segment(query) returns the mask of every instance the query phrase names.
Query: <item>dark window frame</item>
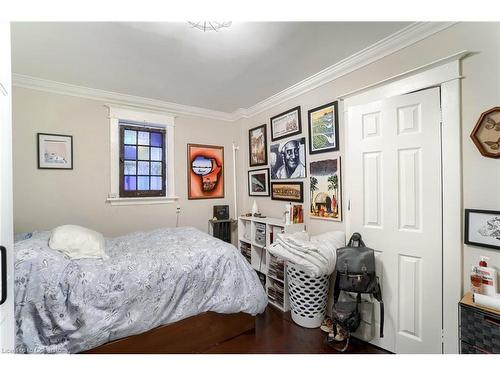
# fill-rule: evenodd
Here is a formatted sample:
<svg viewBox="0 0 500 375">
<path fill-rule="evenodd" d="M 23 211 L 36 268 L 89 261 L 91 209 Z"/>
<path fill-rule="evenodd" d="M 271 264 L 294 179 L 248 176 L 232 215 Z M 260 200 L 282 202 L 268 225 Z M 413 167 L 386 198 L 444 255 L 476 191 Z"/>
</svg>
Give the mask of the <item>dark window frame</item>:
<svg viewBox="0 0 500 375">
<path fill-rule="evenodd" d="M 120 135 L 119 170 L 120 168 L 119 179 L 119 190 L 120 198 L 143 197 L 166 197 L 166 181 L 167 177 L 166 172 L 166 149 L 167 145 L 166 132 L 165 128 L 158 128 L 150 126 L 144 126 L 130 125 L 121 121 L 119 124 Z M 125 159 L 124 151 L 125 145 L 125 130 L 141 131 L 151 133 L 162 133 L 162 177 L 162 190 L 125 190 L 125 186 L 124 179 L 125 175 L 124 171 Z M 137 152 L 135 161 L 137 162 L 136 169 L 136 186 L 138 189 L 138 177 L 147 175 L 138 175 L 138 162 L 143 161 L 152 162 L 150 154 L 148 159 L 150 160 L 138 159 L 138 149 Z M 143 146 L 151 148 L 151 145 L 138 145 L 138 137 L 137 135 L 135 147 Z M 155 176 L 156 175 L 151 175 L 151 165 L 148 177 Z"/>
</svg>

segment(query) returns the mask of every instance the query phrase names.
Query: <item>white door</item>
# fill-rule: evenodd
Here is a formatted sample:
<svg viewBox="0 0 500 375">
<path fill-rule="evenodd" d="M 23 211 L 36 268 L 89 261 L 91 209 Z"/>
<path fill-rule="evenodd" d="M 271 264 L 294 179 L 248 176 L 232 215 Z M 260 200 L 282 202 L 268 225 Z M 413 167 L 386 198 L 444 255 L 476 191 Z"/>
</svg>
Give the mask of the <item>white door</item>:
<svg viewBox="0 0 500 375">
<path fill-rule="evenodd" d="M 375 306 L 376 337 L 371 343 L 396 353 L 441 353 L 442 307 L 442 241 L 440 93 L 438 87 L 348 108 L 348 152 L 349 194 L 350 206 L 348 231 L 361 233 L 367 246 L 375 249 L 385 308 L 384 338 L 378 338 L 379 313 L 378 302 Z"/>
<path fill-rule="evenodd" d="M 12 206 L 12 142 L 11 119 L 11 78 L 10 55 L 10 26 L 8 22 L 0 22 L 0 245 L 2 249 L 0 256 L 1 265 L 0 270 L 0 353 L 12 352 L 14 348 L 14 309 L 13 286 L 13 229 Z"/>
</svg>

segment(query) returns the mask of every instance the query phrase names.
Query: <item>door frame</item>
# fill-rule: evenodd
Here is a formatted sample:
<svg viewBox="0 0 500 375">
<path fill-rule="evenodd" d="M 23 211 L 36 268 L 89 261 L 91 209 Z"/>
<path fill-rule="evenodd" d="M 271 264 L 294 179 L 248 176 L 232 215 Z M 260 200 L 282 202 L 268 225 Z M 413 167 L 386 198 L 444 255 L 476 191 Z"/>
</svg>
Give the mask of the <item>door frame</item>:
<svg viewBox="0 0 500 375">
<path fill-rule="evenodd" d="M 343 114 L 346 134 L 346 150 L 349 150 L 349 131 L 347 111 L 352 106 L 364 104 L 433 87 L 440 87 L 441 109 L 442 207 L 442 289 L 442 353 L 458 353 L 458 303 L 462 295 L 462 224 L 463 220 L 462 199 L 461 118 L 461 60 L 469 55 L 469 51 L 462 51 L 452 55 L 355 91 L 340 96 L 341 107 L 340 112 Z M 350 213 L 349 208 L 346 212 L 346 233 L 350 233 Z M 349 151 L 345 151 L 345 161 L 349 172 Z M 349 194 L 349 177 L 347 175 L 344 183 Z"/>
<path fill-rule="evenodd" d="M 0 194 L 1 198 L 0 207 L 0 244 L 6 248 L 7 252 L 6 260 L 7 264 L 7 299 L 0 307 L 0 354 L 5 353 L 13 353 L 15 344 L 14 297 L 14 275 L 13 266 L 14 262 L 13 239 L 13 199 L 12 176 L 12 96 L 10 52 L 11 43 L 10 36 L 10 23 L 6 21 L 0 21 L 0 54 L 3 58 L 0 62 L 0 96 L 7 99 L 0 101 L 6 106 L 0 109 Z"/>
</svg>

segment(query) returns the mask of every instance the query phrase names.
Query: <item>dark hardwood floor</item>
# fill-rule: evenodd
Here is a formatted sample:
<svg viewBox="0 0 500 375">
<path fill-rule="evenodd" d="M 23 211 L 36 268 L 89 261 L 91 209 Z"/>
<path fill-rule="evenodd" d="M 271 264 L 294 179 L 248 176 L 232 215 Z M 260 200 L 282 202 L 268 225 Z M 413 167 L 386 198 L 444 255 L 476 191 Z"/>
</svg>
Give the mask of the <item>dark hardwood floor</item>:
<svg viewBox="0 0 500 375">
<path fill-rule="evenodd" d="M 324 343 L 326 334 L 319 329 L 310 329 L 299 326 L 292 321 L 290 313 L 283 313 L 272 307 L 268 306 L 265 312 L 257 317 L 255 332 L 250 332 L 224 342 L 208 350 L 204 353 L 226 354 L 341 354 L 336 351 Z M 388 352 L 374 346 L 352 338 L 349 348 L 345 353 L 358 354 L 388 354 Z"/>
</svg>

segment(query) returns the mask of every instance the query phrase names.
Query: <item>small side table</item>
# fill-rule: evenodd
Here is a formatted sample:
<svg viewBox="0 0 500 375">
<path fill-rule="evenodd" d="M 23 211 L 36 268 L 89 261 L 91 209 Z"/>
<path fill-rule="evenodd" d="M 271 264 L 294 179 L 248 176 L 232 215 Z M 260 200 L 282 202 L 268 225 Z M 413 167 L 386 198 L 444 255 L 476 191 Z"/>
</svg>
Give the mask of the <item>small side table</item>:
<svg viewBox="0 0 500 375">
<path fill-rule="evenodd" d="M 217 238 L 229 243 L 231 243 L 232 225 L 237 221 L 233 219 L 221 220 L 210 219 L 209 222 L 212 228 L 212 235 Z"/>
<path fill-rule="evenodd" d="M 500 311 L 480 306 L 474 303 L 472 293 L 468 292 L 462 299 L 459 304 L 459 328 L 460 350 L 460 354 L 500 354 Z"/>
</svg>

